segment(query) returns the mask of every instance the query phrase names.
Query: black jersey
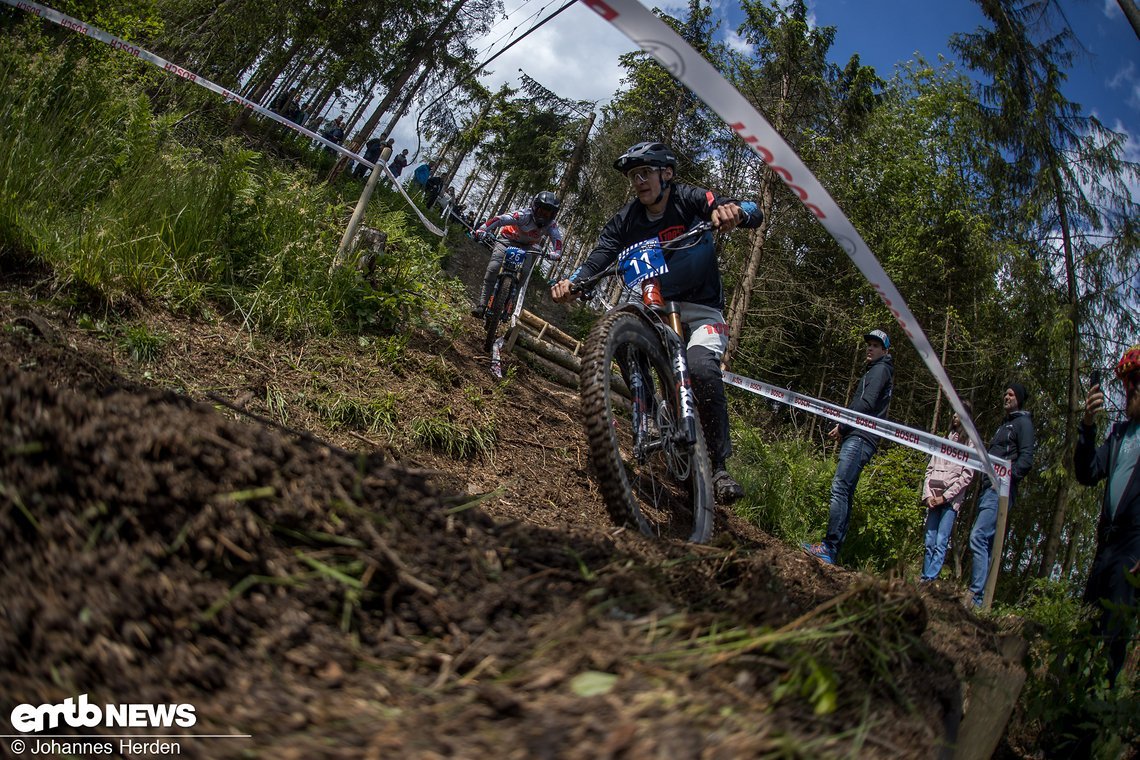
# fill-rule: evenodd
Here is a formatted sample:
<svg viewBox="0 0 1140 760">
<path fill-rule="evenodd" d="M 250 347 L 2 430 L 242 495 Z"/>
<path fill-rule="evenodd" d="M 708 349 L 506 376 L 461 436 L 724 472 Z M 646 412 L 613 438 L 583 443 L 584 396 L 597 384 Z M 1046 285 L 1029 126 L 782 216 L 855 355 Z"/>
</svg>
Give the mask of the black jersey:
<svg viewBox="0 0 1140 760">
<path fill-rule="evenodd" d="M 654 238 L 665 241 L 675 238 L 700 221 L 709 221 L 713 210 L 718 206 L 734 202 L 739 204 L 745 217 L 739 226 L 747 228 L 759 227 L 763 217 L 756 204 L 750 201 L 741 202 L 716 196 L 713 192 L 685 184 L 673 182 L 662 218 L 649 220 L 646 206 L 635 198 L 607 222 L 594 249 L 581 267 L 571 276 L 572 280 L 581 279 L 602 271 L 614 262 L 622 250 L 635 243 Z M 724 309 L 724 294 L 712 233 L 708 231 L 691 246 L 664 253 L 669 271 L 660 278 L 662 297 L 668 300 L 682 301 L 709 306 L 720 310 Z"/>
</svg>

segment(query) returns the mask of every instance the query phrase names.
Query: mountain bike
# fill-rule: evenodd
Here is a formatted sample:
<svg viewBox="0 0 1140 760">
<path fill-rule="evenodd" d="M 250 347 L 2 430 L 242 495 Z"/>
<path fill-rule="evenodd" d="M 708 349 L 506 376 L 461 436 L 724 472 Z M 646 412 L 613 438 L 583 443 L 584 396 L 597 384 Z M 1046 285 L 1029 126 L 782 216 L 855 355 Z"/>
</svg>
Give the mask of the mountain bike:
<svg viewBox="0 0 1140 760">
<path fill-rule="evenodd" d="M 606 507 L 617 523 L 634 522 L 644 535 L 682 538 L 687 532 L 689 542 L 707 542 L 713 533 L 715 507 L 711 467 L 692 388 L 678 304 L 661 299 L 658 277 L 668 271 L 663 252 L 694 245 L 699 237 L 714 227 L 705 221 L 666 243 L 653 238 L 623 250 L 614 266 L 576 284 L 571 291 L 585 298 L 602 279 L 621 275 L 630 294 L 639 286 L 641 298 L 624 303 L 602 316 L 586 340 L 580 379 L 582 407 L 591 458 Z"/>
<path fill-rule="evenodd" d="M 499 325 L 514 311 L 524 273 L 524 266 L 529 250 L 514 246 L 506 246 L 504 257 L 493 291 L 484 311 L 484 322 L 486 333 L 484 350 L 490 353 L 497 336 Z M 543 258 L 552 258 L 549 254 L 535 250 L 534 255 Z"/>
</svg>

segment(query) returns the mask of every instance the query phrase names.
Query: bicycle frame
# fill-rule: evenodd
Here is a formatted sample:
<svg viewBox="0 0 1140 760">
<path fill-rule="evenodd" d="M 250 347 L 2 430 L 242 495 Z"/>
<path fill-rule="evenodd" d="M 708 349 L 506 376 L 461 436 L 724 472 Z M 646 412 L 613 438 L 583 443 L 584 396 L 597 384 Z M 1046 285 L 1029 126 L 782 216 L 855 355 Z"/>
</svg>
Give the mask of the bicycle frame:
<svg viewBox="0 0 1140 760">
<path fill-rule="evenodd" d="M 688 367 L 686 347 L 683 340 L 683 328 L 677 303 L 662 299 L 657 276 L 640 279 L 641 303 L 631 302 L 616 308 L 637 314 L 658 332 L 669 356 L 677 399 L 677 411 L 679 418 L 674 442 L 687 446 L 693 445 L 697 438 L 697 415 L 696 400 Z M 623 263 L 620 257 L 618 262 L 606 270 L 597 274 L 576 286 L 579 293 L 583 293 L 602 279 L 622 272 Z M 672 240 L 659 245 L 663 248 L 676 248 L 682 242 L 714 229 L 710 223 L 704 222 Z M 627 249 L 623 254 L 642 245 L 638 244 Z M 639 413 L 635 399 L 635 415 Z M 652 446 L 644 451 L 653 451 Z"/>
<path fill-rule="evenodd" d="M 646 280 L 642 288 L 642 303 L 629 303 L 617 308 L 639 315 L 660 335 L 670 361 L 673 382 L 677 395 L 678 424 L 674 442 L 687 446 L 695 444 L 697 433 L 697 416 L 696 401 L 688 368 L 686 348 L 682 339 L 683 329 L 679 315 L 679 309 L 676 303 L 662 301 L 656 289 L 656 280 Z M 635 398 L 634 415 L 643 414 L 648 410 L 638 410 Z M 644 451 L 651 452 L 663 444 L 658 443 Z M 630 377 L 631 394 L 634 394 L 634 379 Z M 635 427 L 640 427 L 640 420 L 635 420 Z M 631 373 L 636 373 L 639 368 L 631 368 Z"/>
</svg>

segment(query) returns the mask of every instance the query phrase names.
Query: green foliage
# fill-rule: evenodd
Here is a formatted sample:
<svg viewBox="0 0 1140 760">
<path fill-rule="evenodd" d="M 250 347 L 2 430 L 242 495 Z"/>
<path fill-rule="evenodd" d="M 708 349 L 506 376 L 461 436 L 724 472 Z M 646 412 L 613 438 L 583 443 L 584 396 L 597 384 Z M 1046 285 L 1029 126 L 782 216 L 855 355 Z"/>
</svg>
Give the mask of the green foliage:
<svg viewBox="0 0 1140 760">
<path fill-rule="evenodd" d="M 0 198 L 0 245 L 29 252 L 52 271 L 60 284 L 95 293 L 108 305 L 131 299 L 155 300 L 182 311 L 230 311 L 248 325 L 291 336 L 349 331 L 386 333 L 413 326 L 443 332 L 458 324 L 462 289 L 439 271 L 437 251 L 401 213 L 385 211 L 377 200 L 364 221 L 389 233 L 387 253 L 370 285 L 351 266 L 328 272 L 358 185 L 313 185 L 308 177 L 281 167 L 233 139 L 210 137 L 200 146 L 180 143 L 174 134 L 183 114 L 155 114 L 139 85 L 119 72 L 120 61 L 64 56 L 30 40 L 0 38 Z"/>
<path fill-rule="evenodd" d="M 797 543 L 817 535 L 827 521 L 830 486 L 835 466 L 834 461 L 822 457 L 814 445 L 801 439 L 781 439 L 766 441 L 760 429 L 738 424 L 733 435 L 734 453 L 731 463 L 732 471 L 745 490 L 745 497 L 735 505 L 736 511 L 762 529 L 790 543 Z"/>
<path fill-rule="evenodd" d="M 1140 713 L 1136 709 L 1136 686 L 1122 674 L 1114 688 L 1109 688 L 1107 680 L 1107 657 L 1102 641 L 1095 636 L 1089 608 L 1082 609 L 1069 583 L 1036 579 L 1030 583 L 1028 596 L 1017 610 L 1029 622 L 1028 630 L 1037 634 L 1031 637 L 1029 676 L 1019 702 L 1022 713 L 1017 719 L 1025 723 L 1017 731 L 1038 736 L 1032 743 L 1065 754 L 1076 754 L 1075 747 L 1081 737 L 1091 744 L 1091 757 L 1119 757 L 1131 738 L 1140 735 Z M 1140 620 L 1140 609 L 1134 607 L 1128 612 L 1133 626 Z"/>
<path fill-rule="evenodd" d="M 566 328 L 566 332 L 579 340 L 584 341 L 601 315 L 598 311 L 586 307 L 576 303 L 569 309 L 569 323 Z"/>
<path fill-rule="evenodd" d="M 391 440 L 398 431 L 398 410 L 399 396 L 394 393 L 385 393 L 377 397 L 369 398 L 352 398 L 338 394 L 331 398 L 318 400 L 312 404 L 319 417 L 333 429 L 344 429 L 361 430 L 373 435 L 380 434 Z"/>
<path fill-rule="evenodd" d="M 734 430 L 733 472 L 745 490 L 746 496 L 734 506 L 737 512 L 766 531 L 792 544 L 819 539 L 828 521 L 831 483 L 835 468 L 835 458 L 821 455 L 816 445 L 798 438 L 766 441 L 762 430 L 738 424 Z M 926 455 L 903 446 L 881 446 L 863 471 L 856 493 L 849 528 L 842 556 L 843 564 L 854 566 L 868 565 L 882 571 L 921 559 L 923 511 L 919 504 L 921 484 L 927 461 Z"/>
<path fill-rule="evenodd" d="M 457 458 L 464 459 L 478 457 L 488 457 L 492 455 L 497 436 L 495 425 L 492 420 L 481 424 L 460 425 L 448 418 L 450 410 L 444 408 L 439 415 L 415 419 L 411 424 L 413 438 L 418 445 Z"/>
<path fill-rule="evenodd" d="M 797 695 L 807 700 L 811 704 L 816 715 L 826 715 L 834 712 L 838 705 L 838 679 L 833 669 L 806 650 L 796 650 L 791 658 L 791 667 L 777 682 L 773 690 L 773 701 L 777 702 L 790 695 Z"/>
<path fill-rule="evenodd" d="M 134 362 L 141 363 L 150 363 L 156 361 L 159 357 L 168 340 L 168 336 L 152 333 L 145 324 L 124 327 L 121 337 L 121 344 Z"/>
<path fill-rule="evenodd" d="M 880 444 L 879 449 L 864 469 L 857 488 L 847 538 L 843 548 L 844 564 L 869 565 L 882 571 L 913 563 L 922 556 L 925 509 L 920 503 L 921 487 L 929 456 L 908 447 Z"/>
</svg>

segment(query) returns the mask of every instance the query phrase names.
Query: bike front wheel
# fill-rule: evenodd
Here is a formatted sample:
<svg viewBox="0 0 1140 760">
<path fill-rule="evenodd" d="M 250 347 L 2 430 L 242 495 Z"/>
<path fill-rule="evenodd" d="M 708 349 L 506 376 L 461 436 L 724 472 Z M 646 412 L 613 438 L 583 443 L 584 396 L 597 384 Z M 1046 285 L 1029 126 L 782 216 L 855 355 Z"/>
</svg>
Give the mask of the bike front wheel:
<svg viewBox="0 0 1140 760">
<path fill-rule="evenodd" d="M 513 301 L 515 282 L 512 276 L 501 276 L 497 281 L 491 302 L 487 308 L 484 318 L 485 322 L 486 334 L 484 348 L 489 354 L 496 338 L 499 324 L 508 314 Z"/>
<path fill-rule="evenodd" d="M 583 410 L 590 455 L 606 507 L 616 522 L 634 522 L 646 536 L 684 539 L 697 543 L 706 542 L 712 536 L 715 512 L 711 468 L 701 426 L 697 420 L 695 443 L 686 445 L 680 438 L 679 406 L 669 358 L 657 331 L 636 313 L 617 311 L 604 316 L 588 337 L 580 377 Z M 628 401 L 622 391 L 628 388 Z"/>
</svg>

